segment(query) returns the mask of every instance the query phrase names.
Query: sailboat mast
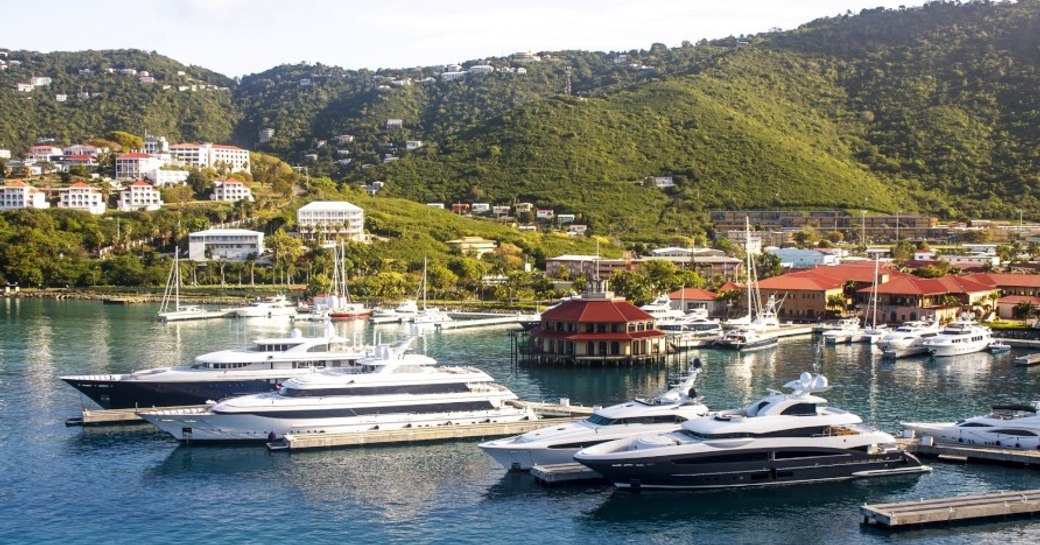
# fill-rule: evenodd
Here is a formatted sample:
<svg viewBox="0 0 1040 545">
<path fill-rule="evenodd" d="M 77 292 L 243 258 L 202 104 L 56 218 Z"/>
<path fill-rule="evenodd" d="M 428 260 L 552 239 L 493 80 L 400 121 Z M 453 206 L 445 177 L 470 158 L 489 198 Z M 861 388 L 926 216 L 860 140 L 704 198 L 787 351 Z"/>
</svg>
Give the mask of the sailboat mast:
<svg viewBox="0 0 1040 545">
<path fill-rule="evenodd" d="M 749 325 L 750 321 L 754 319 L 753 311 L 754 305 L 752 301 L 752 280 L 754 275 L 753 266 L 751 259 L 751 243 L 749 219 L 746 215 L 745 219 L 746 225 L 745 254 L 746 264 L 747 301 Z"/>
<path fill-rule="evenodd" d="M 874 277 L 872 289 L 872 301 L 871 305 L 872 309 L 872 328 L 876 329 L 877 315 L 877 295 L 879 272 L 879 266 L 878 257 L 876 254 L 875 258 Z"/>
<path fill-rule="evenodd" d="M 427 300 L 427 259 L 428 258 L 424 257 L 424 264 L 422 285 L 423 305 L 423 310 L 427 309 L 426 308 Z"/>
<path fill-rule="evenodd" d="M 179 295 L 179 288 L 181 280 L 179 265 L 179 248 L 175 245 L 174 252 L 174 277 L 175 303 L 175 310 L 180 312 Z"/>
</svg>

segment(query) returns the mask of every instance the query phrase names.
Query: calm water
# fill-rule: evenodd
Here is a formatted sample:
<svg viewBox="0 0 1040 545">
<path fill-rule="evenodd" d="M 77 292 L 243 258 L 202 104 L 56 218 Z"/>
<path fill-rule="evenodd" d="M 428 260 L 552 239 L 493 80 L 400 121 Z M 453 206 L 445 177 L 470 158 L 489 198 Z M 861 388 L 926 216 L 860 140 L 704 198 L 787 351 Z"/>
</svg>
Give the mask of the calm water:
<svg viewBox="0 0 1040 545">
<path fill-rule="evenodd" d="M 858 505 L 991 491 L 1040 488 L 1040 470 L 937 464 L 934 474 L 870 481 L 708 493 L 626 493 L 603 486 L 545 489 L 525 474 L 509 474 L 484 456 L 473 442 L 271 454 L 262 447 L 186 447 L 148 427 L 65 428 L 64 419 L 77 414 L 85 400 L 58 379 L 61 374 L 128 371 L 160 365 L 186 363 L 199 353 L 244 345 L 255 336 L 284 334 L 292 327 L 288 321 L 225 320 L 165 325 L 154 322 L 154 306 L 121 307 L 73 301 L 3 300 L 0 335 L 0 543 L 400 543 L 820 543 L 1040 543 L 1040 522 L 1018 521 L 892 533 L 859 527 Z M 872 360 L 867 346 L 817 348 L 807 340 L 791 340 L 774 350 L 744 356 L 707 350 L 698 353 L 708 365 L 697 387 L 711 408 L 736 407 L 816 366 L 837 386 L 825 397 L 889 431 L 897 431 L 899 420 L 956 418 L 984 413 L 992 403 L 1040 400 L 1039 369 L 1014 368 L 1010 356 L 976 355 L 936 362 L 918 359 L 883 362 Z M 443 363 L 468 363 L 482 368 L 529 400 L 569 397 L 574 403 L 606 404 L 657 391 L 682 363 L 648 369 L 512 369 L 504 331 L 433 333 L 419 347 Z M 379 327 L 387 339 L 403 334 L 396 326 Z M 351 324 L 338 324 L 341 334 L 355 334 Z M 317 334 L 317 327 L 301 324 L 307 334 Z M 355 332 L 371 340 L 371 327 Z"/>
</svg>

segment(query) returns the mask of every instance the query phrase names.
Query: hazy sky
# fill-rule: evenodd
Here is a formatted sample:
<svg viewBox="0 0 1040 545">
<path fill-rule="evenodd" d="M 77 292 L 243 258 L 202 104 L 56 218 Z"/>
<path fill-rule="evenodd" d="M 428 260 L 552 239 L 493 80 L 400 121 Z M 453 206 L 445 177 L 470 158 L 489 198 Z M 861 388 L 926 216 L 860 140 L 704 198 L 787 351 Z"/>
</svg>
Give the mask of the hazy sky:
<svg viewBox="0 0 1040 545">
<path fill-rule="evenodd" d="M 574 49 L 609 51 L 648 49 L 655 41 L 674 47 L 683 42 L 762 32 L 774 27 L 791 29 L 817 18 L 867 8 L 921 5 L 922 1 L 872 0 L 530 0 L 511 2 L 496 0 L 175 0 L 93 1 L 51 0 L 41 3 L 24 0 L 6 0 L 2 8 L 4 23 L 0 38 L 0 48 L 51 51 L 134 48 L 157 52 L 183 63 L 199 65 L 230 76 L 260 72 L 280 64 L 306 62 L 340 66 L 346 68 L 396 68 L 450 63 L 527 51 Z"/>
</svg>

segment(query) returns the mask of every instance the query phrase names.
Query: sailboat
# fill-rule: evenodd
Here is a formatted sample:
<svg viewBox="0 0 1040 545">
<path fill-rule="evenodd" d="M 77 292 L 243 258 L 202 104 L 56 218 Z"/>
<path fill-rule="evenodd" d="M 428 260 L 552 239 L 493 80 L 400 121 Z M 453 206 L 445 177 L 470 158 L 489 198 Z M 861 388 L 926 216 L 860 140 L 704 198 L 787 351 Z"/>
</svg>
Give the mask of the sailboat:
<svg viewBox="0 0 1040 545">
<path fill-rule="evenodd" d="M 749 221 L 746 217 L 746 236 L 745 251 L 747 275 L 747 291 L 746 296 L 748 308 L 746 316 L 725 322 L 731 328 L 714 342 L 713 346 L 720 348 L 728 348 L 743 351 L 758 350 L 777 346 L 778 338 L 767 330 L 778 328 L 779 324 L 777 313 L 778 304 L 772 295 L 764 308 L 761 305 L 755 266 L 751 255 L 750 232 Z"/>
<path fill-rule="evenodd" d="M 422 284 L 422 309 L 410 321 L 421 328 L 434 327 L 438 324 L 447 323 L 453 320 L 447 313 L 440 309 L 435 307 L 427 307 L 427 261 L 424 257 L 424 264 Z"/>
<path fill-rule="evenodd" d="M 869 328 L 865 328 L 863 340 L 871 344 L 877 343 L 890 330 L 886 324 L 878 325 L 877 323 L 878 309 L 877 311 L 878 301 L 879 267 L 878 259 L 875 255 L 874 277 L 871 292 L 870 312 L 871 310 L 871 324 Z"/>
<path fill-rule="evenodd" d="M 373 310 L 365 307 L 363 303 L 353 302 L 350 297 L 346 282 L 345 251 L 340 241 L 334 265 L 334 299 L 336 306 L 328 310 L 328 315 L 331 320 L 343 320 L 360 318 L 369 316 Z M 338 279 L 339 286 L 336 285 Z M 343 295 L 339 295 L 341 290 Z"/>
<path fill-rule="evenodd" d="M 182 281 L 179 264 L 179 250 L 175 247 L 173 265 L 169 274 L 157 318 L 162 322 L 195 320 L 222 317 L 226 314 L 222 311 L 211 311 L 195 305 L 181 305 L 179 290 Z"/>
<path fill-rule="evenodd" d="M 875 256 L 874 278 L 871 290 L 871 297 L 864 315 L 862 324 L 856 319 L 843 323 L 840 327 L 823 332 L 824 341 L 829 344 L 866 342 L 873 344 L 880 340 L 888 331 L 887 326 L 883 325 L 879 327 L 877 323 L 877 294 L 879 261 Z M 867 318 L 868 312 L 871 317 L 871 323 L 867 328 Z"/>
</svg>

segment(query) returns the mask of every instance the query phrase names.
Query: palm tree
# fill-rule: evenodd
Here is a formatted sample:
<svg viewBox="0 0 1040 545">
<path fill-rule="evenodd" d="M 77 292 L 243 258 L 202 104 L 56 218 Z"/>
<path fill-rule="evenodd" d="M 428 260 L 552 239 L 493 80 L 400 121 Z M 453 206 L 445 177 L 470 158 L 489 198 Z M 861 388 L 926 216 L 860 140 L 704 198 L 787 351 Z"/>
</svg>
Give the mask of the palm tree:
<svg viewBox="0 0 1040 545">
<path fill-rule="evenodd" d="M 838 312 L 839 316 L 844 314 L 844 312 L 847 307 L 847 300 L 843 295 L 837 294 L 830 294 L 826 300 L 826 309 Z"/>
</svg>

